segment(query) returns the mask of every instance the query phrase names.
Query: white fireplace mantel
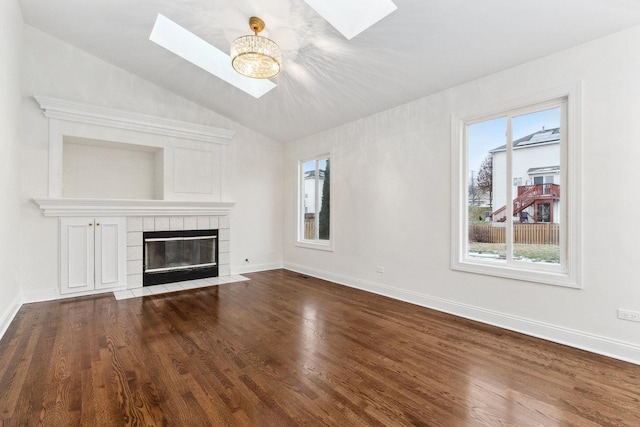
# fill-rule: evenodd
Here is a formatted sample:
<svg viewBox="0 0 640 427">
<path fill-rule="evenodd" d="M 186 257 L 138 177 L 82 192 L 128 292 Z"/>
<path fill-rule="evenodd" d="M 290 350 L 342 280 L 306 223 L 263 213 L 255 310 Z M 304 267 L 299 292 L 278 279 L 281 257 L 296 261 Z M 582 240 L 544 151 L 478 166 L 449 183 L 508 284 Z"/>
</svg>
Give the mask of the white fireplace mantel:
<svg viewBox="0 0 640 427">
<path fill-rule="evenodd" d="M 34 200 L 43 212 L 44 216 L 53 217 L 82 216 L 209 216 L 228 216 L 236 202 L 215 202 L 148 200 L 114 199 L 83 199 L 61 198 L 35 198 Z"/>
</svg>

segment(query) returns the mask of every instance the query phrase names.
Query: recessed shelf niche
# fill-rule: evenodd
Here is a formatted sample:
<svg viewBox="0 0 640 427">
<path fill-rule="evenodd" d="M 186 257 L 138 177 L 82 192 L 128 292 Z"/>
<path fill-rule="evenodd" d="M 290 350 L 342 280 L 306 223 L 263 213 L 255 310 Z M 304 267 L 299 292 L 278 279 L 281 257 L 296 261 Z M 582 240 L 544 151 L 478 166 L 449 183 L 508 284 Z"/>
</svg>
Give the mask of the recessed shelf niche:
<svg viewBox="0 0 640 427">
<path fill-rule="evenodd" d="M 163 150 L 157 147 L 146 146 L 70 136 L 64 135 L 63 140 L 63 186 L 62 197 L 69 198 L 122 199 L 134 199 L 161 200 L 163 196 Z"/>
</svg>

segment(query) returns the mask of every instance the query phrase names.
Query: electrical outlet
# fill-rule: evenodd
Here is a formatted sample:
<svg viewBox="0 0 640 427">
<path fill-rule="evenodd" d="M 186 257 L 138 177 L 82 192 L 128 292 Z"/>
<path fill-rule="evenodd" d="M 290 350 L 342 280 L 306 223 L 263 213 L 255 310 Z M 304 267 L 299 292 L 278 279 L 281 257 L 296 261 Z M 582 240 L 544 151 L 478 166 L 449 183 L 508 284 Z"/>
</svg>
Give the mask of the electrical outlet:
<svg viewBox="0 0 640 427">
<path fill-rule="evenodd" d="M 640 312 L 630 310 L 622 309 L 618 309 L 618 318 L 631 321 L 640 322 Z"/>
<path fill-rule="evenodd" d="M 384 273 L 384 267 L 382 266 L 376 266 L 376 272 L 379 273 Z"/>
</svg>

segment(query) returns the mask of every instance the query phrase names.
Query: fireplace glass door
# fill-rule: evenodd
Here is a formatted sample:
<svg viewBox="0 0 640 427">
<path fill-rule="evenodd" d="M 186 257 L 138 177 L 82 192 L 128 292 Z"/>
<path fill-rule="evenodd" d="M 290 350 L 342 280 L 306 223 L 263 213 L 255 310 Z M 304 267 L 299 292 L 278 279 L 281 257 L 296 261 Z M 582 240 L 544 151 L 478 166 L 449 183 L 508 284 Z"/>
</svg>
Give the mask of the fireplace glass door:
<svg viewBox="0 0 640 427">
<path fill-rule="evenodd" d="M 176 270 L 190 268 L 211 266 L 216 264 L 215 255 L 216 236 L 209 236 L 207 237 L 179 237 L 163 239 L 146 239 L 147 246 L 146 272 L 154 272 Z"/>
<path fill-rule="evenodd" d="M 206 277 L 217 276 L 217 230 L 191 231 L 154 232 L 144 233 L 144 270 L 143 281 L 145 285 L 187 280 Z"/>
</svg>

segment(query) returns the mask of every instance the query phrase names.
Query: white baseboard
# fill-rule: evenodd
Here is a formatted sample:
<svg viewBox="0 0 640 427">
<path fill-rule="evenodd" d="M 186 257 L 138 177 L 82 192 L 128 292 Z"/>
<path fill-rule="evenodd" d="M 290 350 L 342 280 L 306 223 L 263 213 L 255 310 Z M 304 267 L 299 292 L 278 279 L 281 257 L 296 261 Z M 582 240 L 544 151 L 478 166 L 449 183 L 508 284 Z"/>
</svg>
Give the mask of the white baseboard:
<svg viewBox="0 0 640 427">
<path fill-rule="evenodd" d="M 61 294 L 58 288 L 51 288 L 23 294 L 23 303 L 29 303 L 51 301 L 86 296 L 96 296 L 128 289 L 124 286 L 121 287 L 90 290 L 88 291 L 77 292 L 66 294 Z"/>
<path fill-rule="evenodd" d="M 404 290 L 372 282 L 285 262 L 283 268 L 336 283 L 366 291 L 473 320 L 543 339 L 621 360 L 640 365 L 640 345 L 620 341 L 592 334 L 499 312 L 456 302 L 419 293 Z"/>
<path fill-rule="evenodd" d="M 237 266 L 231 266 L 231 274 L 234 275 L 243 274 L 262 271 L 274 270 L 283 268 L 283 263 L 266 263 L 264 264 L 249 264 Z"/>
<path fill-rule="evenodd" d="M 0 317 L 0 338 L 1 340 L 13 320 L 18 312 L 22 305 L 21 297 L 18 295 L 9 305 L 5 311 Z"/>
<path fill-rule="evenodd" d="M 49 288 L 51 289 L 46 289 L 27 293 L 23 293 L 23 303 L 28 303 L 48 301 L 64 298 L 65 296 L 60 297 L 59 288 Z M 67 297 L 74 296 L 72 295 L 66 296 Z"/>
</svg>

